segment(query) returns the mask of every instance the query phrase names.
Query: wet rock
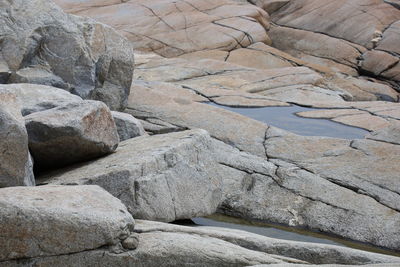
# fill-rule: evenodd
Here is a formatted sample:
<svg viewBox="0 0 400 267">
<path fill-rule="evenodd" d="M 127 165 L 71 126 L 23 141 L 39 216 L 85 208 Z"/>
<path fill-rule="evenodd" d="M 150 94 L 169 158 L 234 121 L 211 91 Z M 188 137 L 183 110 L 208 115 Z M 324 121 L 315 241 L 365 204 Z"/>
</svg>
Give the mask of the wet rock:
<svg viewBox="0 0 400 267">
<path fill-rule="evenodd" d="M 17 187 L 0 189 L 0 204 L 2 208 L 0 212 L 0 224 L 2 249 L 0 253 L 0 261 L 23 258 L 23 259 L 56 255 L 62 255 L 96 249 L 100 247 L 116 244 L 128 236 L 133 228 L 134 220 L 120 201 L 109 194 L 98 186 L 44 186 L 31 188 L 23 187 Z"/>
<path fill-rule="evenodd" d="M 143 136 L 127 140 L 121 143 L 115 153 L 87 164 L 79 165 L 63 170 L 59 170 L 40 178 L 40 183 L 59 184 L 95 184 L 102 187 L 121 200 L 128 208 L 134 217 L 164 221 L 172 221 L 213 214 L 220 202 L 221 198 L 220 178 L 216 173 L 217 165 L 209 153 L 211 144 L 210 136 L 204 130 L 194 130 L 154 136 Z"/>
<path fill-rule="evenodd" d="M 116 126 L 109 109 L 104 103 L 97 101 L 89 100 L 69 104 L 40 112 L 33 113 L 25 117 L 25 122 L 29 138 L 29 147 L 35 160 L 35 164 L 41 169 L 48 168 L 53 168 L 91 159 L 111 153 L 117 148 L 119 140 Z"/>
<path fill-rule="evenodd" d="M 132 115 L 125 113 L 113 111 L 111 113 L 116 124 L 117 129 L 120 141 L 122 141 L 139 136 L 145 135 L 146 133 L 140 121 L 133 117 Z"/>
<path fill-rule="evenodd" d="M 52 2 L 40 0 L 21 1 L 0 1 L 1 11 L 0 15 L 1 55 L 12 73 L 7 82 L 37 83 L 59 87 L 85 98 L 100 100 L 104 102 L 112 109 L 124 109 L 132 80 L 133 62 L 133 55 L 130 43 L 109 27 L 89 19 L 72 16 L 66 14 Z"/>
<path fill-rule="evenodd" d="M 30 186 L 35 185 L 35 181 L 32 168 L 33 166 L 32 160 L 28 148 L 28 137 L 24 122 L 21 113 L 21 104 L 17 99 L 16 95 L 4 88 L 0 87 L 0 152 L 0 187 L 19 186 Z"/>
</svg>

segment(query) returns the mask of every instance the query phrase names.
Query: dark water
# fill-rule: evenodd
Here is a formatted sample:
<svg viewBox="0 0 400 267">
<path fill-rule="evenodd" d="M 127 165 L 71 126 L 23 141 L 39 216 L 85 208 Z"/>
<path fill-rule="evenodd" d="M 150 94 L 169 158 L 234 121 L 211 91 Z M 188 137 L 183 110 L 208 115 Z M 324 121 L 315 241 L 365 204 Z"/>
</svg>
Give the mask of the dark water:
<svg viewBox="0 0 400 267">
<path fill-rule="evenodd" d="M 396 256 L 400 257 L 400 253 L 375 247 L 370 245 L 334 237 L 324 234 L 290 227 L 245 220 L 242 219 L 217 214 L 206 218 L 194 218 L 192 220 L 196 226 L 205 226 L 220 227 L 241 230 L 273 238 L 295 241 L 315 243 L 342 246 L 372 252 Z"/>
<path fill-rule="evenodd" d="M 317 109 L 301 107 L 300 106 L 280 107 L 249 108 L 236 108 L 219 105 L 212 103 L 208 104 L 221 108 L 264 122 L 269 125 L 273 126 L 304 136 L 321 136 L 348 139 L 362 139 L 369 132 L 363 129 L 342 124 L 326 119 L 321 119 L 303 118 L 296 115 L 295 113 L 307 111 L 317 110 Z"/>
</svg>

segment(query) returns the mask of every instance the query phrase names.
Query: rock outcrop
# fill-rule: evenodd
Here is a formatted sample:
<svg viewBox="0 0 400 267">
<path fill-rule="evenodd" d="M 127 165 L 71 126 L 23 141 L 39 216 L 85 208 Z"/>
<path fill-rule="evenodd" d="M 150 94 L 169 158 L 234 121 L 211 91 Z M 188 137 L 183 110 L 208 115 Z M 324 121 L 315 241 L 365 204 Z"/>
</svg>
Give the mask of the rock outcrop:
<svg viewBox="0 0 400 267">
<path fill-rule="evenodd" d="M 134 220 L 122 203 L 98 186 L 45 186 L 41 187 L 14 187 L 0 189 L 0 230 L 1 234 L 0 239 L 1 243 L 0 260 L 3 266 L 3 261 L 15 259 L 25 259 L 58 255 L 63 255 L 95 249 L 105 246 L 116 245 L 129 236 L 134 226 Z"/>
<path fill-rule="evenodd" d="M 135 218 L 139 218 L 166 221 L 172 221 L 213 214 L 221 201 L 221 179 L 217 174 L 217 165 L 209 153 L 211 149 L 211 139 L 203 129 L 163 135 L 138 137 L 121 142 L 115 153 L 89 163 L 72 167 L 49 174 L 39 178 L 41 183 L 56 184 L 95 184 L 101 186 L 113 195 L 121 199 Z"/>
<path fill-rule="evenodd" d="M 171 2 L 160 0 L 153 1 L 135 0 L 121 2 L 92 0 L 82 3 L 66 0 L 55 0 L 65 11 L 82 16 L 89 16 L 113 27 L 120 33 L 130 40 L 135 50 L 153 51 L 160 55 L 167 57 L 173 57 L 192 52 L 213 49 L 229 51 L 236 48 L 245 47 L 255 42 L 271 43 L 266 31 L 269 27 L 268 14 L 261 9 L 242 3 L 238 3 L 227 0 L 221 0 L 216 2 L 199 0 L 191 1 L 180 0 Z"/>
<path fill-rule="evenodd" d="M 33 113 L 25 117 L 25 123 L 29 138 L 29 147 L 35 160 L 35 166 L 41 169 L 58 167 L 95 158 L 112 152 L 118 147 L 119 139 L 117 129 L 110 111 L 104 103 L 98 101 L 89 100 L 73 103 L 47 110 Z"/>
<path fill-rule="evenodd" d="M 133 53 L 130 43 L 111 28 L 105 25 L 89 19 L 67 15 L 51 1 L 38 0 L 22 1 L 9 1 L 1 0 L 0 5 L 0 65 L 4 68 L 1 82 L 14 83 L 33 83 L 50 85 L 64 89 L 78 95 L 82 98 L 100 100 L 104 102 L 112 109 L 122 110 L 125 106 L 132 79 L 133 63 Z"/>
<path fill-rule="evenodd" d="M 0 88 L 0 149 L 1 153 L 0 160 L 0 187 L 19 186 L 30 186 L 35 185 L 35 181 L 33 173 L 33 163 L 28 148 L 28 137 L 24 122 L 21 113 L 21 106 L 15 94 L 1 87 Z"/>
</svg>

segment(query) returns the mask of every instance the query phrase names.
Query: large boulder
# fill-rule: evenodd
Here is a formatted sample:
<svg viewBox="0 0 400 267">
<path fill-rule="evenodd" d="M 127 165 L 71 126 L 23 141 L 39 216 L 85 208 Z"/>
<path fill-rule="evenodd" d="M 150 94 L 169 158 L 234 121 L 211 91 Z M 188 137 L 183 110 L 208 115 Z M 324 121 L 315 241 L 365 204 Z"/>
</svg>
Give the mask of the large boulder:
<svg viewBox="0 0 400 267">
<path fill-rule="evenodd" d="M 216 171 L 217 165 L 210 154 L 211 146 L 211 140 L 208 134 L 203 130 L 194 130 L 153 136 L 144 136 L 131 139 L 121 142 L 116 152 L 108 156 L 86 164 L 56 171 L 40 178 L 40 183 L 57 184 L 95 184 L 101 186 L 115 196 L 122 200 L 134 217 L 164 221 L 172 221 L 180 219 L 185 219 L 213 214 L 220 203 L 221 197 L 221 180 Z"/>
<path fill-rule="evenodd" d="M 29 186 L 35 184 L 32 168 L 33 167 L 31 157 L 28 148 L 28 137 L 24 122 L 21 113 L 21 106 L 16 97 L 13 93 L 2 88 L 0 88 L 0 159 L 0 187 L 17 186 L 25 185 Z"/>
<path fill-rule="evenodd" d="M 26 128 L 29 136 L 29 146 L 36 163 L 39 168 L 52 168 L 90 159 L 98 157 L 112 152 L 117 148 L 119 141 L 117 129 L 110 111 L 104 103 L 98 101 L 88 100 L 69 104 L 40 112 L 33 113 L 25 117 Z"/>
<path fill-rule="evenodd" d="M 83 100 L 78 96 L 74 95 L 64 90 L 57 88 L 49 86 L 34 84 L 0 84 L 0 90 L 6 90 L 16 95 L 16 96 L 21 104 L 21 111 L 23 116 L 26 116 L 32 113 L 42 111 L 53 108 L 65 105 L 71 103 L 81 102 Z"/>
<path fill-rule="evenodd" d="M 133 63 L 133 55 L 132 48 L 129 42 L 109 27 L 89 19 L 67 15 L 51 1 L 39 0 L 33 0 L 25 1 L 21 0 L 9 1 L 1 0 L 0 5 L 0 64 L 4 64 L 10 74 L 7 82 L 37 83 L 55 86 L 69 91 L 86 99 L 102 100 L 112 109 L 122 110 L 125 106 L 132 79 Z"/>
<path fill-rule="evenodd" d="M 0 189 L 0 241 L 2 249 L 0 251 L 0 261 L 15 259 L 41 257 L 55 255 L 62 255 L 95 249 L 104 246 L 116 245 L 128 237 L 133 230 L 134 220 L 122 203 L 98 186 L 45 186 L 32 188 L 22 187 L 16 187 Z"/>
</svg>

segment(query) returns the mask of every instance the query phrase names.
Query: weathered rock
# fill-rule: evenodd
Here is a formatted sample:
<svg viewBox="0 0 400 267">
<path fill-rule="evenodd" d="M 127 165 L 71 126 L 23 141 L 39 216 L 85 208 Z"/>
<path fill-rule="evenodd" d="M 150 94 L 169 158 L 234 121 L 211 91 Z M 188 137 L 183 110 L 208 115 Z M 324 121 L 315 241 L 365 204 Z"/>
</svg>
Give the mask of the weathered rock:
<svg viewBox="0 0 400 267">
<path fill-rule="evenodd" d="M 98 101 L 89 100 L 85 101 L 73 103 L 47 110 L 33 113 L 25 117 L 25 122 L 29 138 L 29 147 L 36 163 L 39 168 L 52 168 L 70 164 L 95 158 L 112 152 L 117 148 L 119 140 L 117 129 L 110 111 L 104 103 Z"/>
<path fill-rule="evenodd" d="M 122 141 L 139 136 L 145 135 L 146 133 L 140 121 L 133 117 L 132 115 L 125 113 L 113 111 L 111 113 L 116 124 L 117 129 L 120 141 Z"/>
<path fill-rule="evenodd" d="M 398 121 L 392 121 L 389 126 L 378 130 L 366 136 L 367 139 L 371 139 L 395 144 L 400 145 L 400 122 Z"/>
<path fill-rule="evenodd" d="M 0 189 L 0 227 L 2 248 L 0 252 L 0 261 L 23 258 L 28 258 L 67 254 L 90 250 L 105 246 L 117 244 L 128 237 L 134 226 L 134 220 L 121 202 L 99 187 L 95 186 L 44 186 L 35 188 L 17 187 Z"/>
<path fill-rule="evenodd" d="M 181 129 L 191 129 L 198 128 L 207 129 L 211 136 L 239 148 L 239 149 L 249 151 L 257 155 L 265 155 L 265 151 L 262 144 L 264 140 L 267 127 L 265 124 L 245 117 L 241 115 L 205 104 L 193 102 L 191 95 L 197 95 L 193 92 L 182 88 L 174 88 L 177 94 L 171 95 L 170 90 L 159 90 L 158 86 L 135 84 L 133 92 L 130 96 L 127 112 L 138 118 L 149 120 L 146 118 L 157 118 L 161 121 L 174 125 Z"/>
<path fill-rule="evenodd" d="M 74 95 L 64 90 L 53 87 L 43 85 L 31 84 L 0 84 L 0 90 L 4 89 L 16 95 L 22 107 L 21 108 L 22 115 L 25 116 L 35 112 L 43 111 L 49 109 L 56 107 L 62 106 L 71 103 L 75 103 L 83 101 L 79 96 Z"/>
<path fill-rule="evenodd" d="M 361 147 L 363 140 L 352 142 L 352 146 L 359 149 L 349 147 L 350 141 L 338 139 L 297 136 L 271 127 L 267 134 L 266 149 L 268 160 L 236 150 L 220 142 L 215 143 L 216 157 L 221 166 L 219 172 L 223 179 L 224 198 L 219 210 L 220 212 L 238 217 L 254 219 L 317 230 L 338 235 L 360 241 L 395 249 L 400 247 L 400 237 L 396 230 L 400 224 L 400 215 L 398 211 L 399 195 L 397 191 L 398 184 L 396 180 L 398 147 L 391 145 L 370 144 L 370 147 Z"/>
<path fill-rule="evenodd" d="M 215 266 L 230 267 L 241 267 L 263 263 L 267 264 L 274 263 L 292 262 L 301 263 L 302 261 L 295 260 L 250 250 L 225 241 L 214 238 L 182 233 L 171 233 L 155 232 L 153 233 L 144 233 L 139 235 L 139 245 L 136 250 L 118 254 L 113 253 L 105 249 L 101 249 L 68 255 L 40 258 L 23 261 L 14 261 L 6 262 L 1 266 L 10 267 L 33 266 L 37 265 L 42 266 L 64 266 L 66 262 L 73 266 L 80 267 L 117 266 L 115 267 L 134 266 L 158 267 L 156 266 L 179 267 L 189 266 L 200 267 L 211 267 Z"/>
<path fill-rule="evenodd" d="M 98 184 L 115 196 L 121 199 L 135 218 L 141 218 L 165 221 L 171 221 L 213 214 L 220 202 L 221 198 L 220 178 L 216 173 L 217 165 L 210 154 L 211 141 L 209 135 L 203 129 L 155 136 L 145 136 L 123 141 L 115 153 L 87 164 L 57 171 L 41 178 L 40 183 L 61 184 Z"/>
<path fill-rule="evenodd" d="M 150 221 L 136 220 L 135 231 L 139 233 L 165 232 L 170 233 L 183 233 L 219 239 L 251 250 L 263 252 L 272 255 L 290 258 L 305 261 L 311 264 L 351 264 L 358 265 L 360 264 L 387 263 L 400 264 L 400 258 L 396 257 L 362 251 L 349 248 L 323 244 L 300 242 L 271 238 L 239 230 L 217 227 L 207 227 L 203 226 L 189 227 Z"/>
<path fill-rule="evenodd" d="M 271 43 L 266 31 L 269 27 L 268 14 L 260 8 L 246 4 L 242 4 L 227 0 L 222 0 L 215 2 L 196 0 L 189 2 L 182 0 L 172 2 L 160 0 L 153 1 L 139 0 L 121 1 L 91 0 L 83 3 L 67 0 L 54 1 L 67 11 L 77 15 L 88 16 L 107 24 L 113 27 L 131 41 L 135 50 L 151 51 L 166 57 L 172 57 L 191 52 L 214 49 L 218 49 L 228 51 L 240 47 L 245 47 L 255 42 Z M 135 14 L 134 17 L 127 14 Z"/>
<path fill-rule="evenodd" d="M 67 15 L 52 2 L 42 0 L 16 1 L 9 2 L 2 0 L 0 4 L 1 10 L 0 14 L 1 56 L 12 74 L 8 82 L 39 83 L 59 87 L 85 98 L 100 100 L 104 102 L 112 109 L 121 109 L 125 107 L 132 79 L 133 63 L 133 55 L 130 43 L 109 27 L 88 19 Z"/>
<path fill-rule="evenodd" d="M 21 113 L 21 106 L 17 99 L 16 95 L 11 92 L 0 87 L 0 159 L 0 187 L 19 186 L 25 185 L 28 186 L 35 185 L 35 181 L 32 168 L 33 166 L 30 154 L 28 148 L 28 137 L 24 122 Z"/>
</svg>

